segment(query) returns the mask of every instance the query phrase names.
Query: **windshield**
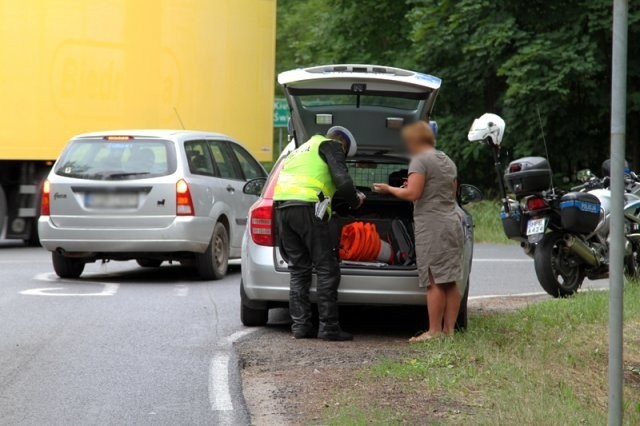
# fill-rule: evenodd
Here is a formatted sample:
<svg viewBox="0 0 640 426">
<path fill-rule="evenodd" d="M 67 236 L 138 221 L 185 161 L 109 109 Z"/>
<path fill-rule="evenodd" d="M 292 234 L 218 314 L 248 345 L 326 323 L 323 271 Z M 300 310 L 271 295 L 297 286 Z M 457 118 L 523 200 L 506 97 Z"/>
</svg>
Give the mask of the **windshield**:
<svg viewBox="0 0 640 426">
<path fill-rule="evenodd" d="M 82 179 L 103 180 L 121 180 L 140 179 L 164 176 L 175 172 L 176 168 L 175 153 L 172 142 L 159 140 L 127 140 L 109 141 L 101 139 L 75 140 L 70 146 L 66 149 L 57 164 L 55 171 L 58 175 Z"/>
<path fill-rule="evenodd" d="M 299 96 L 300 103 L 304 108 L 342 106 L 373 107 L 378 107 L 412 111 L 417 110 L 421 105 L 421 100 L 392 96 L 367 95 L 345 94 L 315 94 L 313 95 L 305 95 Z"/>
</svg>

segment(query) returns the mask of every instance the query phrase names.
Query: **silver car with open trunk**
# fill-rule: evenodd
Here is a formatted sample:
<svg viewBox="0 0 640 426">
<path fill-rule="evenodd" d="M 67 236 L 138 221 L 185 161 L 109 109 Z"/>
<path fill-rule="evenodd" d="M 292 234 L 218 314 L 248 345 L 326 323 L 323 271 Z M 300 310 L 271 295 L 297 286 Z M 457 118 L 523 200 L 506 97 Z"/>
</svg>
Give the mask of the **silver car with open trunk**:
<svg viewBox="0 0 640 426">
<path fill-rule="evenodd" d="M 346 160 L 356 187 L 367 195 L 367 200 L 358 211 L 350 211 L 337 193 L 333 201 L 334 216 L 332 220 L 335 240 L 338 246 L 342 227 L 355 221 L 373 222 L 381 234 L 390 234 L 392 220 L 400 220 L 411 230 L 413 204 L 371 191 L 374 182 L 385 182 L 400 186 L 408 174 L 408 159 L 399 133 L 403 125 L 418 120 L 428 120 L 442 81 L 432 76 L 389 67 L 365 65 L 330 65 L 284 72 L 278 76 L 289 104 L 292 118 L 291 135 L 292 141 L 283 152 L 267 180 L 257 180 L 247 183 L 245 193 L 262 195 L 250 210 L 248 230 L 244 238 L 242 252 L 241 314 L 244 325 L 262 325 L 267 322 L 269 308 L 287 305 L 289 295 L 289 275 L 286 262 L 279 248 L 274 218 L 273 191 L 284 158 L 297 146 L 316 134 L 324 134 L 333 124 L 349 128 L 358 142 L 358 154 Z M 416 264 L 360 264 L 352 262 L 341 262 L 342 279 L 339 289 L 339 302 L 343 304 L 368 305 L 425 305 L 425 289 L 419 287 Z M 466 303 L 473 248 L 473 225 L 471 216 L 459 206 L 464 236 L 464 279 L 467 285 L 458 322 L 459 327 L 466 327 Z M 460 204 L 480 196 L 475 188 L 462 185 Z M 311 292 L 312 301 L 315 295 L 313 286 Z"/>
</svg>

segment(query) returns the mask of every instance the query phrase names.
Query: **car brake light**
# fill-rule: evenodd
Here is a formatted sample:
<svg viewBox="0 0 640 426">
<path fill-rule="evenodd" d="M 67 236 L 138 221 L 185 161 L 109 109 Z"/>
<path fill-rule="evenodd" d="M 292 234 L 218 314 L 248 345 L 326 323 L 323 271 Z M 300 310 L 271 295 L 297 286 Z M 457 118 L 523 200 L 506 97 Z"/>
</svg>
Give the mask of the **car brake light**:
<svg viewBox="0 0 640 426">
<path fill-rule="evenodd" d="M 548 206 L 544 199 L 543 199 L 539 197 L 532 197 L 527 199 L 526 204 L 528 210 L 530 211 L 534 211 L 546 209 Z"/>
<path fill-rule="evenodd" d="M 522 169 L 520 164 L 517 163 L 515 164 L 510 165 L 509 170 L 509 172 L 513 173 L 516 172 L 520 172 L 521 170 Z"/>
<path fill-rule="evenodd" d="M 194 215 L 194 209 L 192 199 L 189 188 L 187 182 L 182 179 L 177 182 L 176 187 L 176 215 L 181 216 L 190 216 Z"/>
<path fill-rule="evenodd" d="M 270 200 L 265 200 L 263 199 L 256 204 L 250 211 L 250 234 L 253 241 L 255 243 L 262 246 L 275 246 L 275 226 L 273 202 Z"/>
<path fill-rule="evenodd" d="M 50 183 L 48 180 L 44 180 L 42 188 L 41 201 L 41 210 L 40 214 L 43 216 L 50 216 Z"/>
<path fill-rule="evenodd" d="M 128 140 L 132 140 L 133 138 L 132 136 L 118 135 L 114 135 L 110 136 L 105 136 L 104 139 L 110 141 L 117 141 Z"/>
</svg>

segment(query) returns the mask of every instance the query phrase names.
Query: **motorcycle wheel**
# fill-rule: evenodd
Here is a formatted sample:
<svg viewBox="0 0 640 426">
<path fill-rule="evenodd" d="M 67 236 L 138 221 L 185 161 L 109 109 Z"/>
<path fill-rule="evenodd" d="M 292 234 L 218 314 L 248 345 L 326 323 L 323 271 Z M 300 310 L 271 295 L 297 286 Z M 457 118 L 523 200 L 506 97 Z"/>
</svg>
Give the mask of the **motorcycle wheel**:
<svg viewBox="0 0 640 426">
<path fill-rule="evenodd" d="M 640 254 L 637 247 L 634 247 L 632 254 L 625 258 L 625 274 L 628 279 L 634 281 L 640 281 Z"/>
<path fill-rule="evenodd" d="M 550 295 L 554 297 L 567 297 L 576 293 L 581 286 L 585 278 L 584 268 L 579 263 L 575 262 L 575 258 L 562 250 L 562 241 L 563 237 L 562 233 L 556 232 L 546 234 L 537 247 L 534 256 L 534 264 L 537 277 L 539 282 L 545 291 Z"/>
</svg>

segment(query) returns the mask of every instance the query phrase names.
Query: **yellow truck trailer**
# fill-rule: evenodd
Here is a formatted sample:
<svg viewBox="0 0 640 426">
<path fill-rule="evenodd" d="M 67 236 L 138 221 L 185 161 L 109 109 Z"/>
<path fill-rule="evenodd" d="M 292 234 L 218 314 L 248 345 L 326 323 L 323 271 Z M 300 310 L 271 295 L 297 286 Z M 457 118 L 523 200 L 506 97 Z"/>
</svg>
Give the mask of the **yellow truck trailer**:
<svg viewBox="0 0 640 426">
<path fill-rule="evenodd" d="M 0 116 L 0 234 L 5 223 L 7 237 L 37 242 L 35 221 L 37 217 L 41 182 L 68 139 L 73 135 L 89 131 L 130 128 L 186 128 L 226 133 L 243 143 L 259 159 L 272 159 L 272 120 L 275 43 L 275 18 L 276 0 L 32 0 L 0 1 L 0 101 L 3 105 Z"/>
</svg>

